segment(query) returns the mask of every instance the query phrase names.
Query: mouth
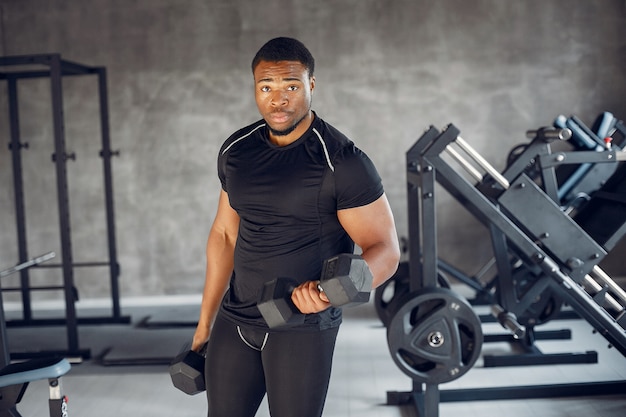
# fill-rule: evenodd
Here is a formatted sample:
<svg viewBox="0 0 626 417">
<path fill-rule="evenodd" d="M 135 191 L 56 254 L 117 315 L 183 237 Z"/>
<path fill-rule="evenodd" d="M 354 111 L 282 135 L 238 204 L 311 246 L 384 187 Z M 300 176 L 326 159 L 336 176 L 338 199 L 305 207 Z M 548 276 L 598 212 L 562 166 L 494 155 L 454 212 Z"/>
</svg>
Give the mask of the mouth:
<svg viewBox="0 0 626 417">
<path fill-rule="evenodd" d="M 277 124 L 281 124 L 286 122 L 290 120 L 291 116 L 291 114 L 287 112 L 279 111 L 280 112 L 275 112 L 271 113 L 269 117 L 272 122 Z"/>
</svg>

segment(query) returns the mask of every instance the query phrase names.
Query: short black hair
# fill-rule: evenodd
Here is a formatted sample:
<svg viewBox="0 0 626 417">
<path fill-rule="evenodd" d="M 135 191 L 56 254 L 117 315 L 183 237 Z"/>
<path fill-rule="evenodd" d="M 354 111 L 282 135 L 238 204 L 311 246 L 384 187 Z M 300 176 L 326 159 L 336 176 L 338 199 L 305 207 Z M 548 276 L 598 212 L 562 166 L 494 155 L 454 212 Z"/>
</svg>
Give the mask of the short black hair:
<svg viewBox="0 0 626 417">
<path fill-rule="evenodd" d="M 315 63 L 313 56 L 303 43 L 295 39 L 286 37 L 277 37 L 265 43 L 256 54 L 251 65 L 253 72 L 260 61 L 276 62 L 281 61 L 297 61 L 304 65 L 308 70 L 309 76 L 313 76 Z"/>
</svg>

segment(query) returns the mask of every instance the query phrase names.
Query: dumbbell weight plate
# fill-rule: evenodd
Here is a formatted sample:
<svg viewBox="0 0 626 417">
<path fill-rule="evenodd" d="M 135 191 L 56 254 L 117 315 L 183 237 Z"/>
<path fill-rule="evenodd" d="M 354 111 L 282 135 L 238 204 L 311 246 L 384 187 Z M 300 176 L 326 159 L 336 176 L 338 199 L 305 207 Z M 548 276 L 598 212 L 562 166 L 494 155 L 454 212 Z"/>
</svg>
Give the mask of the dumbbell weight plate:
<svg viewBox="0 0 626 417">
<path fill-rule="evenodd" d="M 204 374 L 205 358 L 207 345 L 205 344 L 200 353 L 190 350 L 190 345 L 186 345 L 180 354 L 173 359 L 169 367 L 169 372 L 173 385 L 178 389 L 189 395 L 194 395 L 199 393 L 205 391 L 205 383 Z"/>
<path fill-rule="evenodd" d="M 369 300 L 372 289 L 373 276 L 366 262 L 361 256 L 348 253 L 343 253 L 325 260 L 319 285 L 326 295 L 332 305 L 339 307 L 344 307 L 362 304 Z"/>
<path fill-rule="evenodd" d="M 296 281 L 288 278 L 280 278 L 269 282 L 264 285 L 261 297 L 261 301 L 256 305 L 270 328 L 279 327 L 281 326 L 303 324 L 305 315 L 301 314 L 291 300 L 291 294 L 294 288 L 298 285 Z"/>
<path fill-rule="evenodd" d="M 467 301 L 449 289 L 441 288 L 427 288 L 406 295 L 393 315 L 387 329 L 388 345 L 392 358 L 400 370 L 417 382 L 436 384 L 448 382 L 458 378 L 468 372 L 479 357 L 482 346 L 483 336 L 480 320 Z"/>
</svg>

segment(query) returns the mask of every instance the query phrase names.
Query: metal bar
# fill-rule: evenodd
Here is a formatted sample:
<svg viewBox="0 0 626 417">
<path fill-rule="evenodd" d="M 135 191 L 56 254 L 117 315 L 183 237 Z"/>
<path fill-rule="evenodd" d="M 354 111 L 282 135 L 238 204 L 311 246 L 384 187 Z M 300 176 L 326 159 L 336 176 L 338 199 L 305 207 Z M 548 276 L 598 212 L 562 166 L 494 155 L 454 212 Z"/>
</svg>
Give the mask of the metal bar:
<svg viewBox="0 0 626 417">
<path fill-rule="evenodd" d="M 72 266 L 75 267 L 101 267 L 108 266 L 111 264 L 108 262 L 80 262 L 76 263 L 73 263 Z M 61 264 L 46 264 L 44 265 L 38 265 L 35 267 L 40 268 L 61 268 L 65 265 Z"/>
<path fill-rule="evenodd" d="M 420 201 L 418 194 L 421 188 L 416 185 L 407 184 L 407 188 L 408 224 L 410 240 L 409 245 L 409 267 L 410 287 L 421 285 L 421 280 L 419 284 L 413 283 L 418 277 L 420 280 L 423 275 L 422 271 L 421 254 L 421 227 L 419 214 L 420 212 Z"/>
<path fill-rule="evenodd" d="M 559 152 L 541 156 L 540 159 L 542 167 L 548 167 L 572 164 L 595 163 L 614 163 L 626 160 L 626 152 L 612 150 L 610 151 L 585 151 Z"/>
<path fill-rule="evenodd" d="M 20 55 L 0 57 L 0 66 L 30 65 L 48 65 L 54 57 L 59 58 L 59 54 L 36 54 L 34 55 Z"/>
<path fill-rule="evenodd" d="M 420 286 L 415 287 L 411 281 L 411 290 L 414 291 L 423 288 L 433 288 L 437 286 L 438 267 L 437 240 L 437 211 L 435 194 L 436 178 L 436 174 L 434 168 L 424 160 L 422 163 L 422 186 L 420 198 L 421 208 L 421 256 L 422 273 Z"/>
<path fill-rule="evenodd" d="M 593 364 L 598 362 L 598 354 L 594 351 L 586 351 L 584 352 L 558 353 L 532 353 L 501 355 L 484 355 L 483 358 L 484 363 L 483 366 L 485 368 L 507 366 L 536 366 L 545 365 L 568 364 Z"/>
<path fill-rule="evenodd" d="M 558 285 L 557 289 L 560 289 L 560 294 L 565 302 L 569 303 L 576 311 L 579 315 L 585 319 L 603 336 L 624 355 L 626 355 L 626 334 L 623 329 L 610 315 L 608 311 L 594 301 L 586 291 L 567 275 L 561 272 L 557 264 L 550 257 L 545 257 L 540 265 L 543 271 L 553 278 Z"/>
<path fill-rule="evenodd" d="M 108 249 L 110 268 L 110 287 L 112 303 L 112 315 L 119 318 L 121 312 L 120 304 L 119 281 L 120 270 L 117 257 L 113 188 L 113 182 L 111 161 L 112 153 L 110 145 L 109 115 L 108 106 L 107 78 L 105 68 L 98 68 L 98 83 L 100 103 L 101 136 L 102 146 L 102 156 L 105 200 Z"/>
<path fill-rule="evenodd" d="M 437 384 L 432 384 L 426 383 L 425 386 L 423 398 L 424 404 L 423 403 L 424 415 L 426 417 L 438 417 L 439 415 L 440 392 Z"/>
<path fill-rule="evenodd" d="M 72 252 L 70 226 L 69 198 L 68 194 L 65 149 L 65 133 L 63 115 L 62 79 L 60 56 L 54 55 L 50 63 L 51 71 L 51 86 L 54 139 L 55 160 L 57 187 L 57 193 L 61 250 L 61 255 L 63 266 L 63 278 L 65 289 L 65 299 L 67 322 L 67 338 L 69 351 L 79 351 L 79 346 L 76 313 L 74 295 L 74 285 L 72 261 Z"/>
<path fill-rule="evenodd" d="M 51 75 L 51 71 L 47 70 L 31 70 L 27 71 L 11 71 L 0 73 L 0 79 L 13 80 L 44 78 L 49 78 Z M 61 75 L 65 76 L 79 76 L 91 74 L 93 71 L 83 73 L 71 72 L 66 72 Z"/>
<path fill-rule="evenodd" d="M 407 166 L 411 165 L 415 166 L 418 162 L 420 158 L 432 144 L 436 138 L 441 134 L 436 128 L 431 125 L 428 130 L 426 130 L 415 144 L 406 152 Z"/>
<path fill-rule="evenodd" d="M 60 290 L 64 290 L 66 286 L 60 285 L 58 286 L 34 286 L 29 287 L 30 292 L 31 291 L 43 291 Z M 21 288 L 19 287 L 8 287 L 3 289 L 4 292 L 16 292 L 21 290 Z"/>
<path fill-rule="evenodd" d="M 10 275 L 14 273 L 46 261 L 55 257 L 55 252 L 48 252 L 48 253 L 19 264 L 13 267 L 0 271 L 0 278 Z"/>
<path fill-rule="evenodd" d="M 492 257 L 474 276 L 478 281 L 490 270 L 492 269 L 496 262 L 496 261 L 495 257 Z"/>
<path fill-rule="evenodd" d="M 610 288 L 612 292 L 613 292 L 621 299 L 624 304 L 626 304 L 626 292 L 607 274 L 597 265 L 591 270 L 593 274 Z"/>
<path fill-rule="evenodd" d="M 586 382 L 562 384 L 519 386 L 509 386 L 487 387 L 441 390 L 441 402 L 472 401 L 519 399 L 533 398 L 531 399 L 575 396 L 608 395 L 622 395 L 626 390 L 626 381 L 603 381 L 601 382 Z"/>
<path fill-rule="evenodd" d="M 2 297 L 0 295 L 0 369 L 3 369 L 10 364 L 11 360 L 10 357 L 10 353 L 8 343 L 4 310 Z"/>
<path fill-rule="evenodd" d="M 455 141 L 460 148 L 462 149 L 477 163 L 497 182 L 505 189 L 509 189 L 509 183 L 507 179 L 503 176 L 491 165 L 477 152 L 461 137 L 458 135 Z"/>
<path fill-rule="evenodd" d="M 542 167 L 541 171 L 541 175 L 543 186 L 544 191 L 549 198 L 557 204 L 560 204 L 559 191 L 559 187 L 557 179 L 556 171 L 555 167 Z"/>
<path fill-rule="evenodd" d="M 67 325 L 67 319 L 59 316 L 58 318 L 40 318 L 32 319 L 27 321 L 23 320 L 8 320 L 6 324 L 8 328 L 19 327 L 25 327 L 30 326 L 34 327 L 49 326 L 60 326 Z M 112 317 L 108 315 L 103 316 L 79 317 L 77 320 L 80 325 L 91 325 L 114 324 L 129 324 L 131 320 L 130 316 L 124 316 L 117 318 Z M 83 350 L 89 351 L 89 349 L 80 349 Z M 71 351 L 68 349 L 69 352 L 77 352 L 75 351 Z"/>
<path fill-rule="evenodd" d="M 409 289 L 415 288 L 421 286 L 421 277 L 423 277 L 423 270 L 421 250 L 422 243 L 421 220 L 421 200 L 419 196 L 422 188 L 422 177 L 420 174 L 420 156 L 423 149 L 431 144 L 432 139 L 439 134 L 432 126 L 406 154 L 407 191 L 408 226 L 410 239 L 409 246 Z"/>
<path fill-rule="evenodd" d="M 60 70 L 62 75 L 67 74 L 90 74 L 96 72 L 95 68 L 83 65 L 72 61 L 61 59 L 60 54 L 56 53 L 51 54 L 21 55 L 14 56 L 0 57 L 0 67 L 5 66 L 21 66 L 38 65 L 49 66 L 51 67 L 60 64 Z"/>
<path fill-rule="evenodd" d="M 572 135 L 572 131 L 567 128 L 542 127 L 536 130 L 526 130 L 526 137 L 531 139 L 535 138 L 547 142 L 557 140 L 565 141 L 570 139 Z"/>
<path fill-rule="evenodd" d="M 468 172 L 476 181 L 481 182 L 483 179 L 483 175 L 477 170 L 464 158 L 453 148 L 449 144 L 445 149 L 448 154 Z"/>
<path fill-rule="evenodd" d="M 11 143 L 10 147 L 12 155 L 15 209 L 18 247 L 18 257 L 20 263 L 27 261 L 28 257 L 26 223 L 22 161 L 21 153 L 22 147 L 19 120 L 18 91 L 16 80 L 8 80 L 9 110 L 11 138 Z M 29 284 L 29 272 L 25 269 L 20 275 L 20 279 L 22 290 L 21 298 L 22 302 L 22 314 L 24 319 L 28 319 L 32 317 L 32 311 L 30 295 L 28 290 Z"/>
<path fill-rule="evenodd" d="M 624 310 L 624 307 L 617 301 L 613 298 L 611 294 L 605 293 L 604 296 L 604 301 L 614 310 L 618 313 Z M 586 284 L 596 293 L 589 295 L 595 296 L 593 295 L 600 293 L 604 288 L 594 280 L 589 275 L 585 275 L 584 280 L 584 284 Z"/>
</svg>

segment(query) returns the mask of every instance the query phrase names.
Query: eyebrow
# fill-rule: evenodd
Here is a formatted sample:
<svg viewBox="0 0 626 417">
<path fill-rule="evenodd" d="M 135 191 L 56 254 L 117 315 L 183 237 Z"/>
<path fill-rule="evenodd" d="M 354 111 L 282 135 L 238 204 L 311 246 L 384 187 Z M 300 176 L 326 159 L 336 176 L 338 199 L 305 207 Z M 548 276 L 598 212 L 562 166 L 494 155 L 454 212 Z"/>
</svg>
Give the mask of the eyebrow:
<svg viewBox="0 0 626 417">
<path fill-rule="evenodd" d="M 281 81 L 292 82 L 302 82 L 302 80 L 300 78 L 296 77 L 289 77 L 285 78 L 281 78 Z M 273 78 L 262 78 L 257 81 L 257 84 L 265 82 L 273 82 L 276 80 Z"/>
</svg>

